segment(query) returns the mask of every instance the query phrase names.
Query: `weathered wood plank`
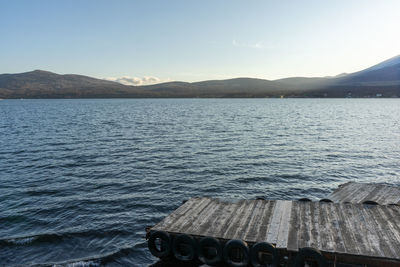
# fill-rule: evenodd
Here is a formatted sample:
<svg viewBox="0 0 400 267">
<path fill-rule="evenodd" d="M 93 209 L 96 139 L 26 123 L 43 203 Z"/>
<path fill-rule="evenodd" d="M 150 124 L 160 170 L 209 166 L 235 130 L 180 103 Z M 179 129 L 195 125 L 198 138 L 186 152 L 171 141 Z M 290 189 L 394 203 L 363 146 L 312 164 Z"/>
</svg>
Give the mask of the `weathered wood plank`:
<svg viewBox="0 0 400 267">
<path fill-rule="evenodd" d="M 400 204 L 400 186 L 387 185 L 383 184 L 370 184 L 350 182 L 345 184 L 341 185 L 332 193 L 327 197 L 335 202 L 348 202 L 356 204 L 358 203 L 362 203 L 366 201 L 372 201 L 376 202 L 381 205 L 396 204 Z"/>
<path fill-rule="evenodd" d="M 204 231 L 201 235 L 208 236 L 222 237 L 218 235 L 225 226 L 227 222 L 227 220 L 234 214 L 232 214 L 234 207 L 235 206 L 229 203 L 222 203 L 217 211 L 219 213 L 217 213 L 213 216 L 203 225 Z"/>
<path fill-rule="evenodd" d="M 273 244 L 276 244 L 278 240 L 279 230 L 282 221 L 283 215 L 286 210 L 285 208 L 287 207 L 286 202 L 281 200 L 278 200 L 275 206 L 274 210 L 270 224 L 267 235 L 266 241 Z"/>
<path fill-rule="evenodd" d="M 324 231 L 323 228 L 329 229 L 327 232 L 328 237 L 327 238 L 326 246 L 322 246 L 326 248 L 325 252 L 330 250 L 341 253 L 345 253 L 347 251 L 345 245 L 346 247 L 346 242 L 344 236 L 344 230 L 340 226 L 341 222 L 337 214 L 336 209 L 337 204 L 325 203 L 321 203 L 320 209 L 325 211 L 324 212 L 327 216 L 328 224 L 322 224 L 321 230 Z M 321 238 L 322 240 L 326 240 L 322 237 Z"/>
<path fill-rule="evenodd" d="M 275 208 L 276 202 L 277 201 L 268 201 L 263 214 L 260 221 L 259 228 L 257 231 L 253 231 L 256 238 L 251 240 L 260 241 L 266 241 L 266 237 L 271 223 L 272 218 L 272 214 Z"/>
<path fill-rule="evenodd" d="M 309 247 L 322 247 L 321 240 L 321 227 L 319 209 L 320 203 L 316 202 L 311 202 L 310 205 L 310 212 L 311 210 L 310 218 L 311 222 L 310 227 L 310 237 L 311 235 Z"/>
<path fill-rule="evenodd" d="M 188 228 L 194 223 L 196 223 L 196 218 L 204 212 L 208 212 L 206 208 L 213 204 L 215 202 L 210 199 L 206 200 L 208 201 L 202 201 L 202 204 L 198 205 L 188 212 L 179 218 L 176 222 L 171 224 L 169 227 L 171 232 L 175 232 L 171 230 L 173 229 L 177 232 L 190 233 L 189 231 L 184 231 L 184 229 Z"/>
<path fill-rule="evenodd" d="M 309 247 L 310 235 L 310 227 L 309 227 L 311 223 L 310 216 L 310 209 L 309 211 L 310 202 L 300 202 L 299 204 L 300 216 L 300 225 L 298 241 L 298 248 Z"/>
<path fill-rule="evenodd" d="M 320 245 L 326 249 L 326 251 L 330 251 L 332 252 L 336 250 L 336 246 L 337 240 L 336 242 L 334 238 L 338 229 L 335 226 L 337 225 L 336 220 L 332 219 L 331 213 L 333 212 L 329 210 L 328 206 L 333 206 L 332 204 L 328 203 L 321 203 L 319 206 L 320 225 L 319 226 L 320 239 L 321 243 Z"/>
<path fill-rule="evenodd" d="M 355 238 L 356 242 L 354 242 L 354 246 L 357 246 L 360 254 L 367 255 L 371 255 L 373 251 L 370 241 L 368 238 L 367 231 L 364 219 L 360 216 L 359 209 L 363 207 L 363 205 L 354 205 L 348 204 L 344 210 L 341 213 L 345 214 L 348 222 L 351 228 L 350 231 L 354 233 Z"/>
<path fill-rule="evenodd" d="M 374 190 L 374 187 L 368 186 L 370 185 L 363 186 L 360 184 L 355 183 L 354 185 L 353 183 L 353 187 L 352 191 L 348 190 L 347 195 L 346 193 L 347 198 L 346 202 L 355 203 L 362 203 L 371 192 L 372 191 Z"/>
<path fill-rule="evenodd" d="M 240 219 L 242 218 L 242 214 L 248 206 L 246 201 L 244 199 L 237 204 L 237 208 L 234 213 L 230 221 L 228 225 L 227 223 L 225 230 L 222 235 L 222 238 L 227 239 L 237 239 L 234 235 L 237 229 L 240 225 Z"/>
<path fill-rule="evenodd" d="M 161 230 L 173 233 L 186 233 L 197 237 L 206 236 L 211 236 L 222 239 L 241 239 L 247 242 L 254 243 L 260 241 L 265 241 L 275 244 L 278 249 L 284 249 L 290 251 L 297 251 L 303 247 L 313 247 L 325 253 L 331 253 L 339 255 L 353 255 L 400 260 L 400 206 L 375 206 L 359 204 L 308 202 L 289 201 L 241 200 L 237 202 L 230 202 L 217 199 L 203 198 L 196 198 L 188 201 L 155 226 L 151 230 Z M 375 189 L 359 189 L 359 193 L 370 196 L 380 193 L 383 187 L 372 187 Z M 353 191 L 357 188 L 353 186 Z"/>
<path fill-rule="evenodd" d="M 299 236 L 300 220 L 300 214 L 299 203 L 301 202 L 293 202 L 292 205 L 291 217 L 290 224 L 289 234 L 288 239 L 288 243 L 287 247 L 288 251 L 298 251 L 298 240 Z"/>
<path fill-rule="evenodd" d="M 377 210 L 379 214 L 374 217 L 380 219 L 379 223 L 384 225 L 385 227 L 383 228 L 385 233 L 387 234 L 389 239 L 391 239 L 392 246 L 395 251 L 396 251 L 396 255 L 400 255 L 400 225 L 399 220 L 400 222 L 400 217 L 396 217 L 396 210 L 400 212 L 400 207 L 394 206 L 390 206 L 386 207 L 378 206 Z M 385 225 L 382 222 L 382 221 L 388 223 Z"/>
<path fill-rule="evenodd" d="M 376 244 L 374 245 L 379 247 L 379 249 L 383 251 L 386 256 L 393 258 L 400 254 L 399 247 L 399 243 L 394 240 L 388 230 L 388 222 L 381 220 L 379 210 L 380 206 L 368 206 L 360 210 L 368 220 L 367 224 L 371 233 L 372 238 Z"/>
<path fill-rule="evenodd" d="M 202 211 L 202 212 L 198 214 L 193 224 L 186 224 L 186 228 L 182 228 L 178 230 L 181 232 L 186 233 L 190 233 L 194 235 L 202 235 L 207 229 L 207 222 L 213 218 L 213 216 L 218 216 L 219 210 L 224 209 L 221 207 L 225 204 L 224 203 L 217 200 L 214 202 L 210 203 L 210 205 L 205 207 Z"/>
<path fill-rule="evenodd" d="M 380 203 L 388 197 L 391 195 L 386 195 L 386 193 L 389 193 L 389 189 L 391 188 L 388 188 L 379 184 L 375 184 L 377 185 L 368 185 L 368 188 L 371 189 L 367 195 L 359 202 L 362 203 L 366 201 L 374 201 L 378 203 Z"/>
<path fill-rule="evenodd" d="M 291 213 L 292 205 L 292 201 L 283 201 L 282 208 L 282 215 L 277 238 L 276 247 L 279 248 L 286 248 L 288 243 L 288 238 L 290 226 Z"/>
<path fill-rule="evenodd" d="M 362 227 L 362 237 L 364 237 L 366 241 L 364 241 L 366 245 L 368 241 L 368 244 L 366 247 L 366 252 L 363 252 L 369 255 L 376 256 L 383 255 L 388 256 L 387 251 L 383 250 L 383 249 L 380 245 L 380 240 L 382 240 L 382 236 L 378 236 L 375 228 L 372 222 L 372 218 L 368 218 L 364 212 L 367 208 L 368 209 L 372 207 L 369 205 L 365 205 L 363 209 L 357 209 L 353 210 L 357 213 L 359 223 L 358 225 Z"/>
<path fill-rule="evenodd" d="M 173 229 L 173 224 L 175 224 L 179 225 L 180 223 L 184 223 L 184 217 L 188 214 L 192 213 L 196 208 L 202 205 L 211 201 L 210 199 L 206 198 L 193 198 L 187 201 L 163 220 L 152 228 L 155 230 L 161 229 L 165 231 L 169 231 L 170 228 Z"/>
<path fill-rule="evenodd" d="M 251 242 L 255 242 L 257 240 L 256 236 L 257 236 L 259 232 L 260 226 L 262 223 L 261 219 L 264 212 L 265 212 L 265 208 L 267 204 L 267 202 L 262 200 L 258 200 L 257 199 L 255 208 L 252 214 L 253 215 L 249 217 L 250 219 L 247 225 L 247 227 L 244 233 L 243 234 L 243 239 Z"/>
<path fill-rule="evenodd" d="M 218 223 L 213 228 L 209 229 L 211 234 L 209 235 L 211 236 L 219 238 L 223 238 L 224 233 L 225 231 L 228 227 L 233 217 L 237 216 L 237 211 L 239 207 L 239 203 L 231 203 L 229 204 L 228 204 L 226 209 L 226 213 L 221 213 L 217 221 Z"/>
<path fill-rule="evenodd" d="M 243 241 L 246 231 L 247 233 L 247 228 L 250 220 L 251 220 L 252 215 L 254 212 L 254 210 L 256 207 L 257 202 L 255 201 L 248 201 L 247 204 L 247 206 L 243 213 L 241 214 L 240 219 L 233 235 L 236 239 L 242 239 Z"/>
</svg>

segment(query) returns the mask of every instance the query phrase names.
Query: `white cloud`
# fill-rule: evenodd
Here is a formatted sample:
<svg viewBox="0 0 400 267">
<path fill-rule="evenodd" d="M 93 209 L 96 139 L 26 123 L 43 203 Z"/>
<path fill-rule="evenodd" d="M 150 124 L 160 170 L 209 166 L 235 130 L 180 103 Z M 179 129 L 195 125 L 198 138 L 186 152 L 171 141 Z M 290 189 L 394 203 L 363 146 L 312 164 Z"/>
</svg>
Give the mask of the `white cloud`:
<svg viewBox="0 0 400 267">
<path fill-rule="evenodd" d="M 253 43 L 253 44 L 248 43 L 244 43 L 238 42 L 234 39 L 232 41 L 232 45 L 236 47 L 243 47 L 248 48 L 261 49 L 265 47 L 262 42 Z"/>
<path fill-rule="evenodd" d="M 103 78 L 106 80 L 113 81 L 126 85 L 135 85 L 133 86 L 147 85 L 156 84 L 162 82 L 159 78 L 151 76 L 146 76 L 142 78 L 126 76 L 122 76 L 124 77 L 117 77 L 119 78 L 113 77 Z"/>
</svg>

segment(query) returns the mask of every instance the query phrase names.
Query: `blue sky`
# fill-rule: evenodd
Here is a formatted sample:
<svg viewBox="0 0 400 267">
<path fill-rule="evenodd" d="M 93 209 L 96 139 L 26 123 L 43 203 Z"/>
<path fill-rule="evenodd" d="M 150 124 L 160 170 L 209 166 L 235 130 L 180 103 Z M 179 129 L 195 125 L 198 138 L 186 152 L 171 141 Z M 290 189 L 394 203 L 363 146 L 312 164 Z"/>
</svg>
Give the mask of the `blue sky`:
<svg viewBox="0 0 400 267">
<path fill-rule="evenodd" d="M 100 78 L 113 77 L 114 79 L 125 76 L 127 80 L 136 77 L 140 84 L 146 76 L 148 81 L 161 81 L 174 80 L 193 81 L 239 77 L 254 77 L 266 79 L 275 79 L 292 76 L 325 76 L 360 70 L 396 55 L 400 54 L 400 0 L 389 0 L 283 1 L 221 1 L 217 0 L 209 1 L 170 1 L 78 0 L 34 0 L 0 0 L 0 73 L 15 73 L 41 69 L 62 73 L 76 73 Z"/>
</svg>

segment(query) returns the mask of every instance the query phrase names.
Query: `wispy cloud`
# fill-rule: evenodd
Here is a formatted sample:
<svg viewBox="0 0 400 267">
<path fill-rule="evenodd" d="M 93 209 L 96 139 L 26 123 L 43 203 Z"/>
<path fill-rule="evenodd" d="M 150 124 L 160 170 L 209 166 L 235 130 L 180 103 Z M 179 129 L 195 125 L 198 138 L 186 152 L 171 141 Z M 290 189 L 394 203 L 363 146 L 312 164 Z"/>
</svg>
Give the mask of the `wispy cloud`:
<svg viewBox="0 0 400 267">
<path fill-rule="evenodd" d="M 232 41 L 232 45 L 236 47 L 241 47 L 257 49 L 261 49 L 265 47 L 263 43 L 262 42 L 252 43 L 247 43 L 239 42 L 234 39 Z"/>
<path fill-rule="evenodd" d="M 146 85 L 156 84 L 164 81 L 156 77 L 152 76 L 146 76 L 142 78 L 126 76 L 122 76 L 124 77 L 113 77 L 103 78 L 106 80 L 113 81 L 126 85 L 133 85 L 135 86 Z"/>
</svg>

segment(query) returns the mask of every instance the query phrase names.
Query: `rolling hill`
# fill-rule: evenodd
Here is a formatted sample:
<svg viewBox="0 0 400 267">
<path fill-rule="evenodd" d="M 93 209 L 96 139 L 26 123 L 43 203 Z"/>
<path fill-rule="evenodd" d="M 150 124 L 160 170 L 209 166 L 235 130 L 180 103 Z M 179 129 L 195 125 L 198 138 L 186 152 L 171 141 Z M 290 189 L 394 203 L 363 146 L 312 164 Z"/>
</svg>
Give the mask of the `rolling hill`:
<svg viewBox="0 0 400 267">
<path fill-rule="evenodd" d="M 330 77 L 316 77 L 312 78 L 300 77 L 294 77 L 275 80 L 269 80 L 250 78 L 239 78 L 224 80 L 214 80 L 190 83 L 186 82 L 171 82 L 145 86 L 128 86 L 115 82 L 78 75 L 67 74 L 63 75 L 41 70 L 16 74 L 0 74 L 0 98 L 133 98 L 156 97 L 164 98 L 183 97 L 304 97 L 400 97 L 400 55 L 358 72 Z"/>
</svg>

